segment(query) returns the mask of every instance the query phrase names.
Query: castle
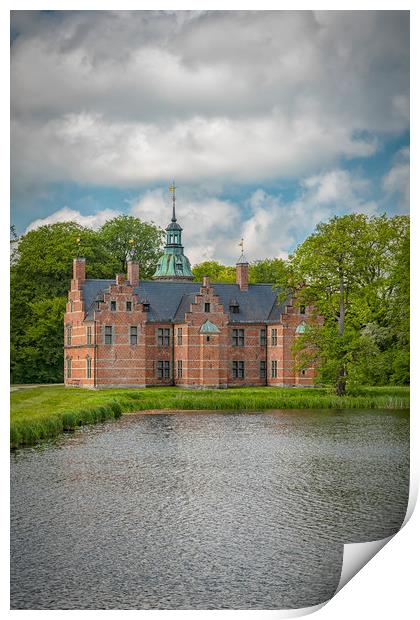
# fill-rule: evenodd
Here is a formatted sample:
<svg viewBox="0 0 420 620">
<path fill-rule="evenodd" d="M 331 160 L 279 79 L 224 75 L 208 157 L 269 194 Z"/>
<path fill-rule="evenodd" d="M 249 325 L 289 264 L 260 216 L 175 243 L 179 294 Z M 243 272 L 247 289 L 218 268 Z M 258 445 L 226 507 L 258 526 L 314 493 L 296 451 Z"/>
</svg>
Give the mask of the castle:
<svg viewBox="0 0 420 620">
<path fill-rule="evenodd" d="M 278 293 L 270 284 L 248 284 L 248 263 L 242 252 L 236 266 L 236 284 L 213 283 L 205 276 L 202 283 L 194 282 L 190 264 L 182 245 L 182 229 L 176 220 L 174 195 L 172 220 L 166 229 L 166 244 L 152 281 L 140 281 L 138 262 L 128 261 L 128 274 L 117 274 L 115 280 L 86 279 L 85 258 L 74 258 L 73 273 L 64 320 L 64 385 L 91 388 L 112 387 L 178 386 L 188 388 L 220 388 L 237 386 L 311 386 L 314 382 L 314 367 L 296 371 L 292 351 L 293 341 L 304 331 L 309 315 L 305 306 L 295 307 L 291 299 L 279 304 Z"/>
</svg>

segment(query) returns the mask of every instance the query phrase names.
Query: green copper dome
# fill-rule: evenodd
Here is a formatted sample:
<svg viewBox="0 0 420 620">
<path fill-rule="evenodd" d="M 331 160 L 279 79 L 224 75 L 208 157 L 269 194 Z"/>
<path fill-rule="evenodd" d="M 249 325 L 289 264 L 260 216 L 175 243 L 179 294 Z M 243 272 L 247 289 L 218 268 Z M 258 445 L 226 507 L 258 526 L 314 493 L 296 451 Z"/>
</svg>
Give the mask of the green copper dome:
<svg viewBox="0 0 420 620">
<path fill-rule="evenodd" d="M 172 186 L 173 196 L 173 213 L 171 221 L 166 230 L 166 243 L 164 253 L 159 259 L 156 270 L 153 276 L 154 279 L 165 280 L 193 280 L 194 278 L 189 260 L 184 254 L 184 249 L 182 245 L 182 228 L 177 222 L 175 214 L 175 185 Z"/>
</svg>

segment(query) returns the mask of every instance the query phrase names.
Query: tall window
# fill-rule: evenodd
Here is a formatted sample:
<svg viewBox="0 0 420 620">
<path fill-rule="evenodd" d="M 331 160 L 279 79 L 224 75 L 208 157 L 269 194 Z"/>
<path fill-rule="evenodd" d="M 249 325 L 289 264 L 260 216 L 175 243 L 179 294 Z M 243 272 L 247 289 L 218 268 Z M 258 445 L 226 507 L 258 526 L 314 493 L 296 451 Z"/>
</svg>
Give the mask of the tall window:
<svg viewBox="0 0 420 620">
<path fill-rule="evenodd" d="M 244 361 L 233 361 L 232 364 L 232 374 L 233 378 L 244 378 L 244 370 L 245 366 L 244 365 Z"/>
<path fill-rule="evenodd" d="M 272 346 L 276 346 L 277 344 L 277 328 L 276 330 L 275 328 L 271 330 L 271 342 Z"/>
<path fill-rule="evenodd" d="M 126 301 L 126 310 L 127 312 L 131 312 L 132 310 L 132 302 L 130 301 Z"/>
<path fill-rule="evenodd" d="M 137 345 L 138 336 L 137 331 L 137 326 L 130 326 L 130 344 L 133 345 Z"/>
<path fill-rule="evenodd" d="M 113 331 L 112 326 L 108 325 L 107 324 L 104 328 L 104 344 L 112 344 L 113 340 Z"/>
<path fill-rule="evenodd" d="M 66 360 L 66 374 L 67 378 L 71 378 L 72 372 L 72 361 L 70 357 L 67 357 Z"/>
<path fill-rule="evenodd" d="M 92 328 L 91 326 L 87 326 L 86 331 L 86 340 L 88 345 L 91 345 L 92 343 Z"/>
<path fill-rule="evenodd" d="M 70 300 L 70 312 L 73 312 L 74 310 L 74 304 L 73 300 Z"/>
<path fill-rule="evenodd" d="M 168 328 L 158 328 L 157 333 L 157 338 L 159 347 L 160 346 L 169 346 L 170 344 L 170 329 Z"/>
<path fill-rule="evenodd" d="M 204 307 L 204 311 L 207 313 L 211 312 L 210 311 L 210 304 L 209 302 L 205 302 Z"/>
<path fill-rule="evenodd" d="M 90 356 L 87 356 L 86 359 L 86 376 L 89 380 L 92 376 L 92 360 Z"/>
<path fill-rule="evenodd" d="M 260 361 L 260 378 L 266 379 L 266 361 Z"/>
<path fill-rule="evenodd" d="M 66 331 L 66 341 L 69 346 L 72 344 L 72 328 L 71 326 L 67 326 Z"/>
<path fill-rule="evenodd" d="M 116 301 L 114 300 L 113 299 L 110 303 L 110 310 L 112 311 L 116 311 L 117 307 L 116 305 Z"/>
<path fill-rule="evenodd" d="M 271 365 L 271 377 L 273 378 L 277 378 L 278 363 L 277 360 L 272 360 Z"/>
<path fill-rule="evenodd" d="M 177 376 L 178 378 L 182 378 L 183 374 L 182 360 L 178 360 L 177 363 Z"/>
<path fill-rule="evenodd" d="M 232 332 L 232 345 L 235 346 L 244 346 L 244 329 L 233 329 Z"/>
<path fill-rule="evenodd" d="M 260 329 L 260 345 L 262 346 L 266 346 L 267 340 L 267 332 L 265 328 L 264 329 Z"/>
<path fill-rule="evenodd" d="M 305 314 L 306 312 L 306 306 L 304 305 L 300 305 L 300 314 Z"/>
<path fill-rule="evenodd" d="M 170 378 L 170 362 L 165 360 L 164 361 L 160 360 L 162 361 L 157 361 L 157 378 L 160 379 L 165 379 Z"/>
<path fill-rule="evenodd" d="M 183 335 L 182 328 L 178 328 L 177 331 L 177 343 L 178 345 L 182 345 L 182 339 Z"/>
</svg>

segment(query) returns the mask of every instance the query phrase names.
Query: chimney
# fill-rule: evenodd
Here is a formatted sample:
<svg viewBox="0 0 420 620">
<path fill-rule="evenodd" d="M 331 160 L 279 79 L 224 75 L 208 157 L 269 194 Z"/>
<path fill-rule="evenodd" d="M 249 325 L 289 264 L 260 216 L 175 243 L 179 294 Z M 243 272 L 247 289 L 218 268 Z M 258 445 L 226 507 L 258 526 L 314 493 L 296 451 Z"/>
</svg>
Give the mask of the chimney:
<svg viewBox="0 0 420 620">
<path fill-rule="evenodd" d="M 74 258 L 73 261 L 73 280 L 77 280 L 78 284 L 82 284 L 84 282 L 86 278 L 85 263 L 86 263 L 85 258 Z"/>
<path fill-rule="evenodd" d="M 127 263 L 127 272 L 128 270 L 127 278 L 130 284 L 134 287 L 138 287 L 139 285 L 139 263 L 136 261 L 129 260 Z"/>
<path fill-rule="evenodd" d="M 125 274 L 116 274 L 116 284 L 121 286 L 125 284 L 126 278 Z"/>
<path fill-rule="evenodd" d="M 208 276 L 204 276 L 203 278 L 203 282 L 202 286 L 205 288 L 209 288 L 210 286 L 210 277 Z"/>
<path fill-rule="evenodd" d="M 238 262 L 236 265 L 236 283 L 238 284 L 241 291 L 248 291 L 248 270 L 249 266 L 248 262 Z"/>
</svg>

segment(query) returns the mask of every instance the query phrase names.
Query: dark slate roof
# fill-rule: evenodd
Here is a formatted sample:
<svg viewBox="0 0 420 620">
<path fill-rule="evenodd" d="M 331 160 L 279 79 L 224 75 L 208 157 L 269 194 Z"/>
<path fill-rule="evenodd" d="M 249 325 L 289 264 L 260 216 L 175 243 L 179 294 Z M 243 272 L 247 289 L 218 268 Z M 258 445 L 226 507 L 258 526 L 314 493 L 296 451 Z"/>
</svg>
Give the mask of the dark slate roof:
<svg viewBox="0 0 420 620">
<path fill-rule="evenodd" d="M 148 316 L 148 321 L 184 321 L 185 316 L 199 291 L 202 284 L 198 282 L 182 281 L 141 281 L 139 286 L 134 291 L 140 300 L 146 298 L 150 304 Z M 239 305 L 239 313 L 230 313 L 230 322 L 252 322 L 277 321 L 284 310 L 285 304 L 278 305 L 276 291 L 268 284 L 250 284 L 247 291 L 241 291 L 237 284 L 217 284 L 211 284 L 227 312 L 229 312 L 230 301 L 235 298 Z M 82 288 L 88 320 L 93 318 L 93 312 L 96 299 L 111 285 L 115 284 L 115 280 L 86 280 Z"/>
</svg>

